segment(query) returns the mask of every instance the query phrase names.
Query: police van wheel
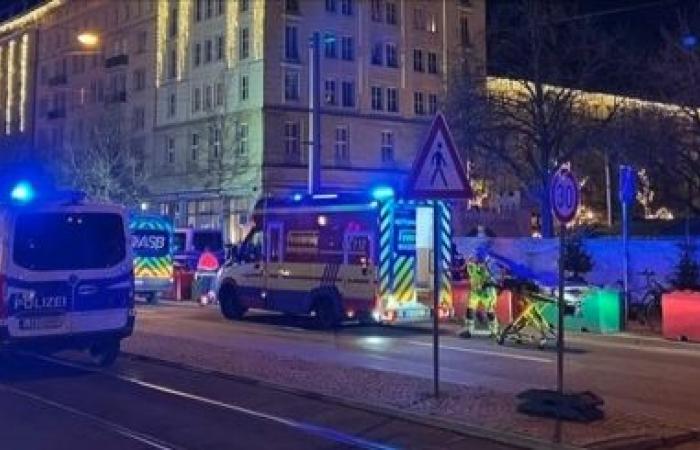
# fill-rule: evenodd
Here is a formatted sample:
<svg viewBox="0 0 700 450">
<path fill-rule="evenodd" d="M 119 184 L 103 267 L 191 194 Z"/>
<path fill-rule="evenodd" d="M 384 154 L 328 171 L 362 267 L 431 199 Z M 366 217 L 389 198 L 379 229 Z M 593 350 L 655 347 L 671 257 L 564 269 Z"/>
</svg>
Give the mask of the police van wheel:
<svg viewBox="0 0 700 450">
<path fill-rule="evenodd" d="M 221 289 L 219 293 L 219 302 L 221 311 L 224 317 L 230 320 L 238 320 L 242 319 L 247 309 L 241 306 L 238 297 L 235 286 L 227 282 Z"/>
<path fill-rule="evenodd" d="M 112 365 L 116 360 L 120 352 L 120 339 L 113 338 L 111 339 L 106 339 L 93 344 L 88 350 L 91 358 L 94 364 L 100 367 L 107 367 Z"/>
<path fill-rule="evenodd" d="M 340 322 L 335 303 L 332 299 L 323 297 L 316 300 L 314 304 L 315 321 L 317 328 L 326 330 L 336 328 Z"/>
</svg>

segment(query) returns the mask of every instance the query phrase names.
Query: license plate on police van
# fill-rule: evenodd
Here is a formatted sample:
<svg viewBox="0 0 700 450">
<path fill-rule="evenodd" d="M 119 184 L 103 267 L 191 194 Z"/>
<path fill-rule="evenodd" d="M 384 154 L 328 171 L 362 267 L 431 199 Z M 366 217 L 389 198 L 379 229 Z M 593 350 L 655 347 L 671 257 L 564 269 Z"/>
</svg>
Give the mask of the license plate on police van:
<svg viewBox="0 0 700 450">
<path fill-rule="evenodd" d="M 19 319 L 19 328 L 22 330 L 46 330 L 59 329 L 64 325 L 65 319 L 65 315 L 53 315 L 49 316 L 26 317 Z"/>
</svg>

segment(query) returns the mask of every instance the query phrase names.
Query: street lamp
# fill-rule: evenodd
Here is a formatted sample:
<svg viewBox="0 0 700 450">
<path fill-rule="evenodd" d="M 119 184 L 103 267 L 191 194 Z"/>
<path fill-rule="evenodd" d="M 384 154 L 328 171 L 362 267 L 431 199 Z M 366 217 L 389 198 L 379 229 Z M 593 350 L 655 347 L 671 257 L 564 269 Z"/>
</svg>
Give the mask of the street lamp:
<svg viewBox="0 0 700 450">
<path fill-rule="evenodd" d="M 99 36 L 97 33 L 85 31 L 86 32 L 80 32 L 76 37 L 78 42 L 85 47 L 93 48 L 99 46 Z"/>
</svg>

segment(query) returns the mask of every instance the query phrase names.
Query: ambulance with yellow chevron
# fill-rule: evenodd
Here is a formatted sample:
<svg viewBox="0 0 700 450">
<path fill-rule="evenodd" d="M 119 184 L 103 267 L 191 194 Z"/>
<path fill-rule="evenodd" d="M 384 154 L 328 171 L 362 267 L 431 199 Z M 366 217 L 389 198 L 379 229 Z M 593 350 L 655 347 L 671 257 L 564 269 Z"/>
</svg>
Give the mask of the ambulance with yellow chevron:
<svg viewBox="0 0 700 450">
<path fill-rule="evenodd" d="M 219 271 L 215 286 L 222 314 L 229 319 L 241 319 L 250 308 L 313 316 L 320 328 L 330 328 L 350 319 L 366 322 L 395 323 L 428 320 L 432 315 L 432 269 L 429 264 L 432 256 L 432 206 L 397 198 L 391 187 L 377 187 L 368 194 L 339 194 L 295 195 L 289 198 L 266 198 L 259 201 L 254 208 L 252 230 Z M 452 311 L 449 282 L 443 282 L 439 315 L 448 316 Z M 450 232 L 448 224 L 440 230 L 442 243 L 449 248 Z M 445 260 L 442 272 L 447 278 L 449 261 Z M 450 214 L 445 207 L 442 213 Z"/>
</svg>

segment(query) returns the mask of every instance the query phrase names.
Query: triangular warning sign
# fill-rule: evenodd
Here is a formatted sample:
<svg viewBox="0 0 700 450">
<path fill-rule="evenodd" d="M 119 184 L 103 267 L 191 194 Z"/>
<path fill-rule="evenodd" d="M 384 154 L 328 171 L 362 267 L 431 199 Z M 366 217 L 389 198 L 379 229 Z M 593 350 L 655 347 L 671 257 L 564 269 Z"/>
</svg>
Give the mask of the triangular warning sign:
<svg viewBox="0 0 700 450">
<path fill-rule="evenodd" d="M 407 195 L 412 198 L 429 199 L 467 199 L 472 197 L 472 191 L 462 163 L 443 115 L 438 113 L 433 122 L 427 139 L 421 151 L 416 158 L 407 186 Z"/>
</svg>

